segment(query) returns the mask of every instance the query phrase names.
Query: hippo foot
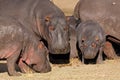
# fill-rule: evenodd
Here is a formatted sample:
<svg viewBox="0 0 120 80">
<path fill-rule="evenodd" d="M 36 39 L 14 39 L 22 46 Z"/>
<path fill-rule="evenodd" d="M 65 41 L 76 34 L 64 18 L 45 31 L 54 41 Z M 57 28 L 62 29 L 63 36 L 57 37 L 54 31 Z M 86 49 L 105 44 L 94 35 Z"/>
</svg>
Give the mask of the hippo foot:
<svg viewBox="0 0 120 80">
<path fill-rule="evenodd" d="M 81 62 L 81 65 L 85 65 L 85 63 L 83 62 Z"/>
<path fill-rule="evenodd" d="M 105 44 L 104 49 L 104 54 L 106 55 L 108 59 L 117 59 L 118 57 L 112 45 L 112 42 L 111 44 L 108 40 Z"/>
<path fill-rule="evenodd" d="M 103 64 L 103 61 L 99 61 L 99 60 L 95 63 L 99 64 Z"/>
<path fill-rule="evenodd" d="M 10 76 L 21 76 L 21 74 L 17 72 L 13 72 L 15 73 L 9 73 Z"/>
</svg>

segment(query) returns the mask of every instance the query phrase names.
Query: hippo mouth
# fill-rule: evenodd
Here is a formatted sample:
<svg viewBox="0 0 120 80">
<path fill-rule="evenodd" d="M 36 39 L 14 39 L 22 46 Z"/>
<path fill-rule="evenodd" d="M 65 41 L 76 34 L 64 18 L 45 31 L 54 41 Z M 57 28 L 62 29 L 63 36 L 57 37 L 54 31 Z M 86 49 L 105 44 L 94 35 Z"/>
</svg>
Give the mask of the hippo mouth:
<svg viewBox="0 0 120 80">
<path fill-rule="evenodd" d="M 83 54 L 84 54 L 84 58 L 87 59 L 94 59 L 97 55 L 99 51 L 84 51 Z"/>
<path fill-rule="evenodd" d="M 42 68 L 41 69 L 41 65 L 35 65 L 37 64 L 33 65 L 32 66 L 33 70 L 39 73 L 46 73 L 51 71 L 51 66 L 49 65 L 45 66 Z"/>
<path fill-rule="evenodd" d="M 51 47 L 49 50 L 51 54 L 66 54 L 70 52 L 70 46 L 68 46 L 62 49 L 56 48 L 53 49 Z"/>
</svg>

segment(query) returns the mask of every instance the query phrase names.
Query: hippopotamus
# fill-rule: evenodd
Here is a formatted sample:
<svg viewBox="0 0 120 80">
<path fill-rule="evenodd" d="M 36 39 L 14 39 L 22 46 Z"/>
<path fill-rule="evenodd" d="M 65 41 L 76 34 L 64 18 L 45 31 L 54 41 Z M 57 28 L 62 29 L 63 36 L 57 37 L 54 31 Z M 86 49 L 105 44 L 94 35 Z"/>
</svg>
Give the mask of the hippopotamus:
<svg viewBox="0 0 120 80">
<path fill-rule="evenodd" d="M 53 54 L 65 54 L 70 52 L 69 35 L 68 26 L 65 15 L 64 14 L 60 9 L 49 0 L 0 0 L 0 15 L 5 15 L 13 17 L 20 23 L 26 27 L 32 30 L 33 30 L 34 34 L 40 38 L 46 41 L 48 45 L 49 52 Z"/>
<path fill-rule="evenodd" d="M 105 39 L 105 34 L 103 30 L 100 25 L 96 22 L 91 20 L 87 20 L 87 21 L 82 22 L 78 25 L 76 29 L 77 39 L 77 43 L 78 47 L 80 50 L 82 54 L 82 63 L 84 63 L 85 59 L 93 59 L 97 57 L 96 63 L 102 63 L 103 59 L 102 57 L 103 49 L 103 48 L 105 41 L 106 37 Z"/>
<path fill-rule="evenodd" d="M 120 1 L 118 0 L 91 0 L 93 1 L 87 0 L 80 0 L 75 7 L 74 12 L 74 16 L 76 20 L 78 19 L 82 20 L 80 21 L 83 22 L 87 20 L 91 20 L 95 21 L 100 24 L 103 29 L 105 32 L 107 40 L 105 44 L 104 52 L 107 57 L 110 58 L 114 59 L 118 57 L 117 56 L 111 44 L 108 40 L 108 39 L 113 41 L 115 42 L 120 40 L 120 23 L 119 25 L 120 18 L 119 20 L 120 15 L 120 11 L 119 9 L 120 5 Z"/>
<path fill-rule="evenodd" d="M 51 71 L 51 67 L 48 60 L 47 61 L 47 57 L 48 51 L 46 47 L 41 40 L 40 42 L 39 39 L 39 38 L 35 36 L 31 30 L 26 28 L 26 27 L 17 21 L 15 18 L 11 17 L 4 16 L 0 16 L 0 59 L 6 59 L 7 61 L 8 72 L 10 76 L 20 76 L 21 74 L 16 72 L 15 68 L 15 64 L 18 63 L 19 66 L 22 71 L 24 71 L 24 67 L 26 69 L 28 65 L 29 68 L 29 66 L 34 70 L 38 72 L 47 72 Z"/>
</svg>

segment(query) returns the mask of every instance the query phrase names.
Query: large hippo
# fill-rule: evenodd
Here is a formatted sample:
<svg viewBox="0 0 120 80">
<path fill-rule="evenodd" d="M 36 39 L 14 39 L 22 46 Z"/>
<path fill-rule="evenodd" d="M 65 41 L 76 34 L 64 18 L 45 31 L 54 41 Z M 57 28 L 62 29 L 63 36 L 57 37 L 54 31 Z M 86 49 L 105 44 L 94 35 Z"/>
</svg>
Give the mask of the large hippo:
<svg viewBox="0 0 120 80">
<path fill-rule="evenodd" d="M 120 18 L 119 20 L 120 15 L 120 11 L 119 9 L 120 5 L 120 1 L 118 0 L 80 0 L 77 4 L 75 8 L 74 15 L 75 18 L 78 19 L 80 18 L 82 22 L 88 20 L 92 20 L 98 22 L 101 26 L 105 32 L 108 40 L 109 39 L 110 39 L 114 41 L 119 40 L 120 40 L 120 22 L 119 24 Z M 106 42 L 105 45 L 104 51 L 107 56 L 108 57 L 112 58 L 116 58 L 118 56 L 115 53 L 115 52 L 112 47 L 110 42 Z M 113 56 L 110 56 L 111 55 Z"/>
<path fill-rule="evenodd" d="M 68 27 L 64 13 L 56 6 L 49 0 L 0 0 L 0 15 L 5 15 L 13 17 L 23 25 L 28 28 L 32 30 L 34 33 L 36 35 L 47 41 L 48 45 L 48 50 L 49 48 L 50 53 L 55 54 L 65 54 L 70 52 L 69 37 L 68 31 Z"/>
<path fill-rule="evenodd" d="M 18 22 L 15 18 L 11 17 L 0 16 L 0 59 L 6 59 L 7 61 L 8 72 L 10 76 L 19 76 L 20 74 L 16 72 L 15 67 L 15 63 L 16 65 L 17 61 L 19 61 L 18 64 L 21 70 L 25 72 L 24 69 L 25 68 L 26 70 L 26 65 L 31 66 L 33 69 L 34 70 L 38 72 L 47 72 L 51 70 L 51 68 L 48 60 L 47 59 L 48 50 L 47 49 L 41 40 L 40 42 L 39 39 L 39 38 L 35 36 L 31 30 L 30 29 L 26 29 L 22 24 Z"/>
<path fill-rule="evenodd" d="M 97 59 L 96 63 L 102 63 L 103 58 L 102 57 L 103 48 L 105 41 L 105 34 L 101 27 L 98 23 L 91 20 L 87 20 L 87 21 L 80 23 L 76 29 L 77 37 L 77 43 L 78 47 L 80 50 L 82 54 L 82 63 L 84 63 L 84 59 L 93 59 L 97 57 Z"/>
</svg>

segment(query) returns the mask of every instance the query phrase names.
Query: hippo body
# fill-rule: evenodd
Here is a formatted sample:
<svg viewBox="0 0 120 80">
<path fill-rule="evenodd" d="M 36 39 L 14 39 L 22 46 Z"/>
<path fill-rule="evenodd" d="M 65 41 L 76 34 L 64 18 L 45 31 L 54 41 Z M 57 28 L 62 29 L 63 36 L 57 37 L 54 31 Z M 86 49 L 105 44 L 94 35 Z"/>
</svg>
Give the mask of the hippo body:
<svg viewBox="0 0 120 80">
<path fill-rule="evenodd" d="M 64 13 L 56 6 L 49 0 L 0 0 L 0 15 L 5 15 L 13 17 L 19 22 L 27 28 L 31 29 L 34 33 L 37 36 L 41 39 L 42 39 L 46 40 L 48 44 L 48 48 L 50 52 L 50 53 L 55 54 L 65 54 L 70 52 L 69 38 L 68 31 L 68 26 L 65 17 Z"/>
<path fill-rule="evenodd" d="M 8 72 L 10 76 L 19 76 L 20 74 L 16 72 L 15 67 L 15 65 L 17 62 L 18 61 L 19 66 L 23 71 L 26 66 L 26 64 L 30 66 L 33 65 L 32 67 L 35 71 L 42 72 L 47 72 L 51 70 L 51 68 L 48 60 L 47 59 L 46 55 L 48 52 L 47 48 L 44 46 L 43 42 L 40 42 L 38 38 L 35 36 L 34 36 L 33 32 L 29 29 L 27 29 L 14 18 L 10 17 L 2 16 L 0 16 L 0 59 L 6 59 L 7 61 Z"/>
<path fill-rule="evenodd" d="M 103 46 L 105 42 L 105 34 L 101 27 L 98 23 L 91 20 L 90 20 L 80 23 L 76 29 L 77 37 L 77 43 L 78 47 L 80 50 L 82 54 L 81 53 L 82 57 L 82 63 L 84 63 L 84 59 L 94 59 L 97 55 L 97 62 L 95 63 L 102 63 L 102 59 L 103 61 L 102 56 Z"/>
<path fill-rule="evenodd" d="M 74 10 L 74 17 L 77 19 L 81 18 L 79 19 L 83 22 L 87 20 L 92 20 L 98 22 L 101 26 L 105 32 L 107 37 L 107 39 L 111 40 L 115 42 L 120 42 L 119 39 L 120 41 L 120 23 L 119 25 L 120 18 L 119 20 L 120 15 L 120 11 L 119 9 L 120 5 L 120 1 L 118 0 L 91 0 L 93 1 L 87 0 L 80 0 L 77 4 Z M 114 50 L 111 45 L 111 43 L 107 41 L 106 43 L 104 52 L 107 57 L 112 58 L 112 59 L 117 57 L 117 55 L 116 55 Z M 110 56 L 111 55 L 113 56 Z"/>
</svg>

